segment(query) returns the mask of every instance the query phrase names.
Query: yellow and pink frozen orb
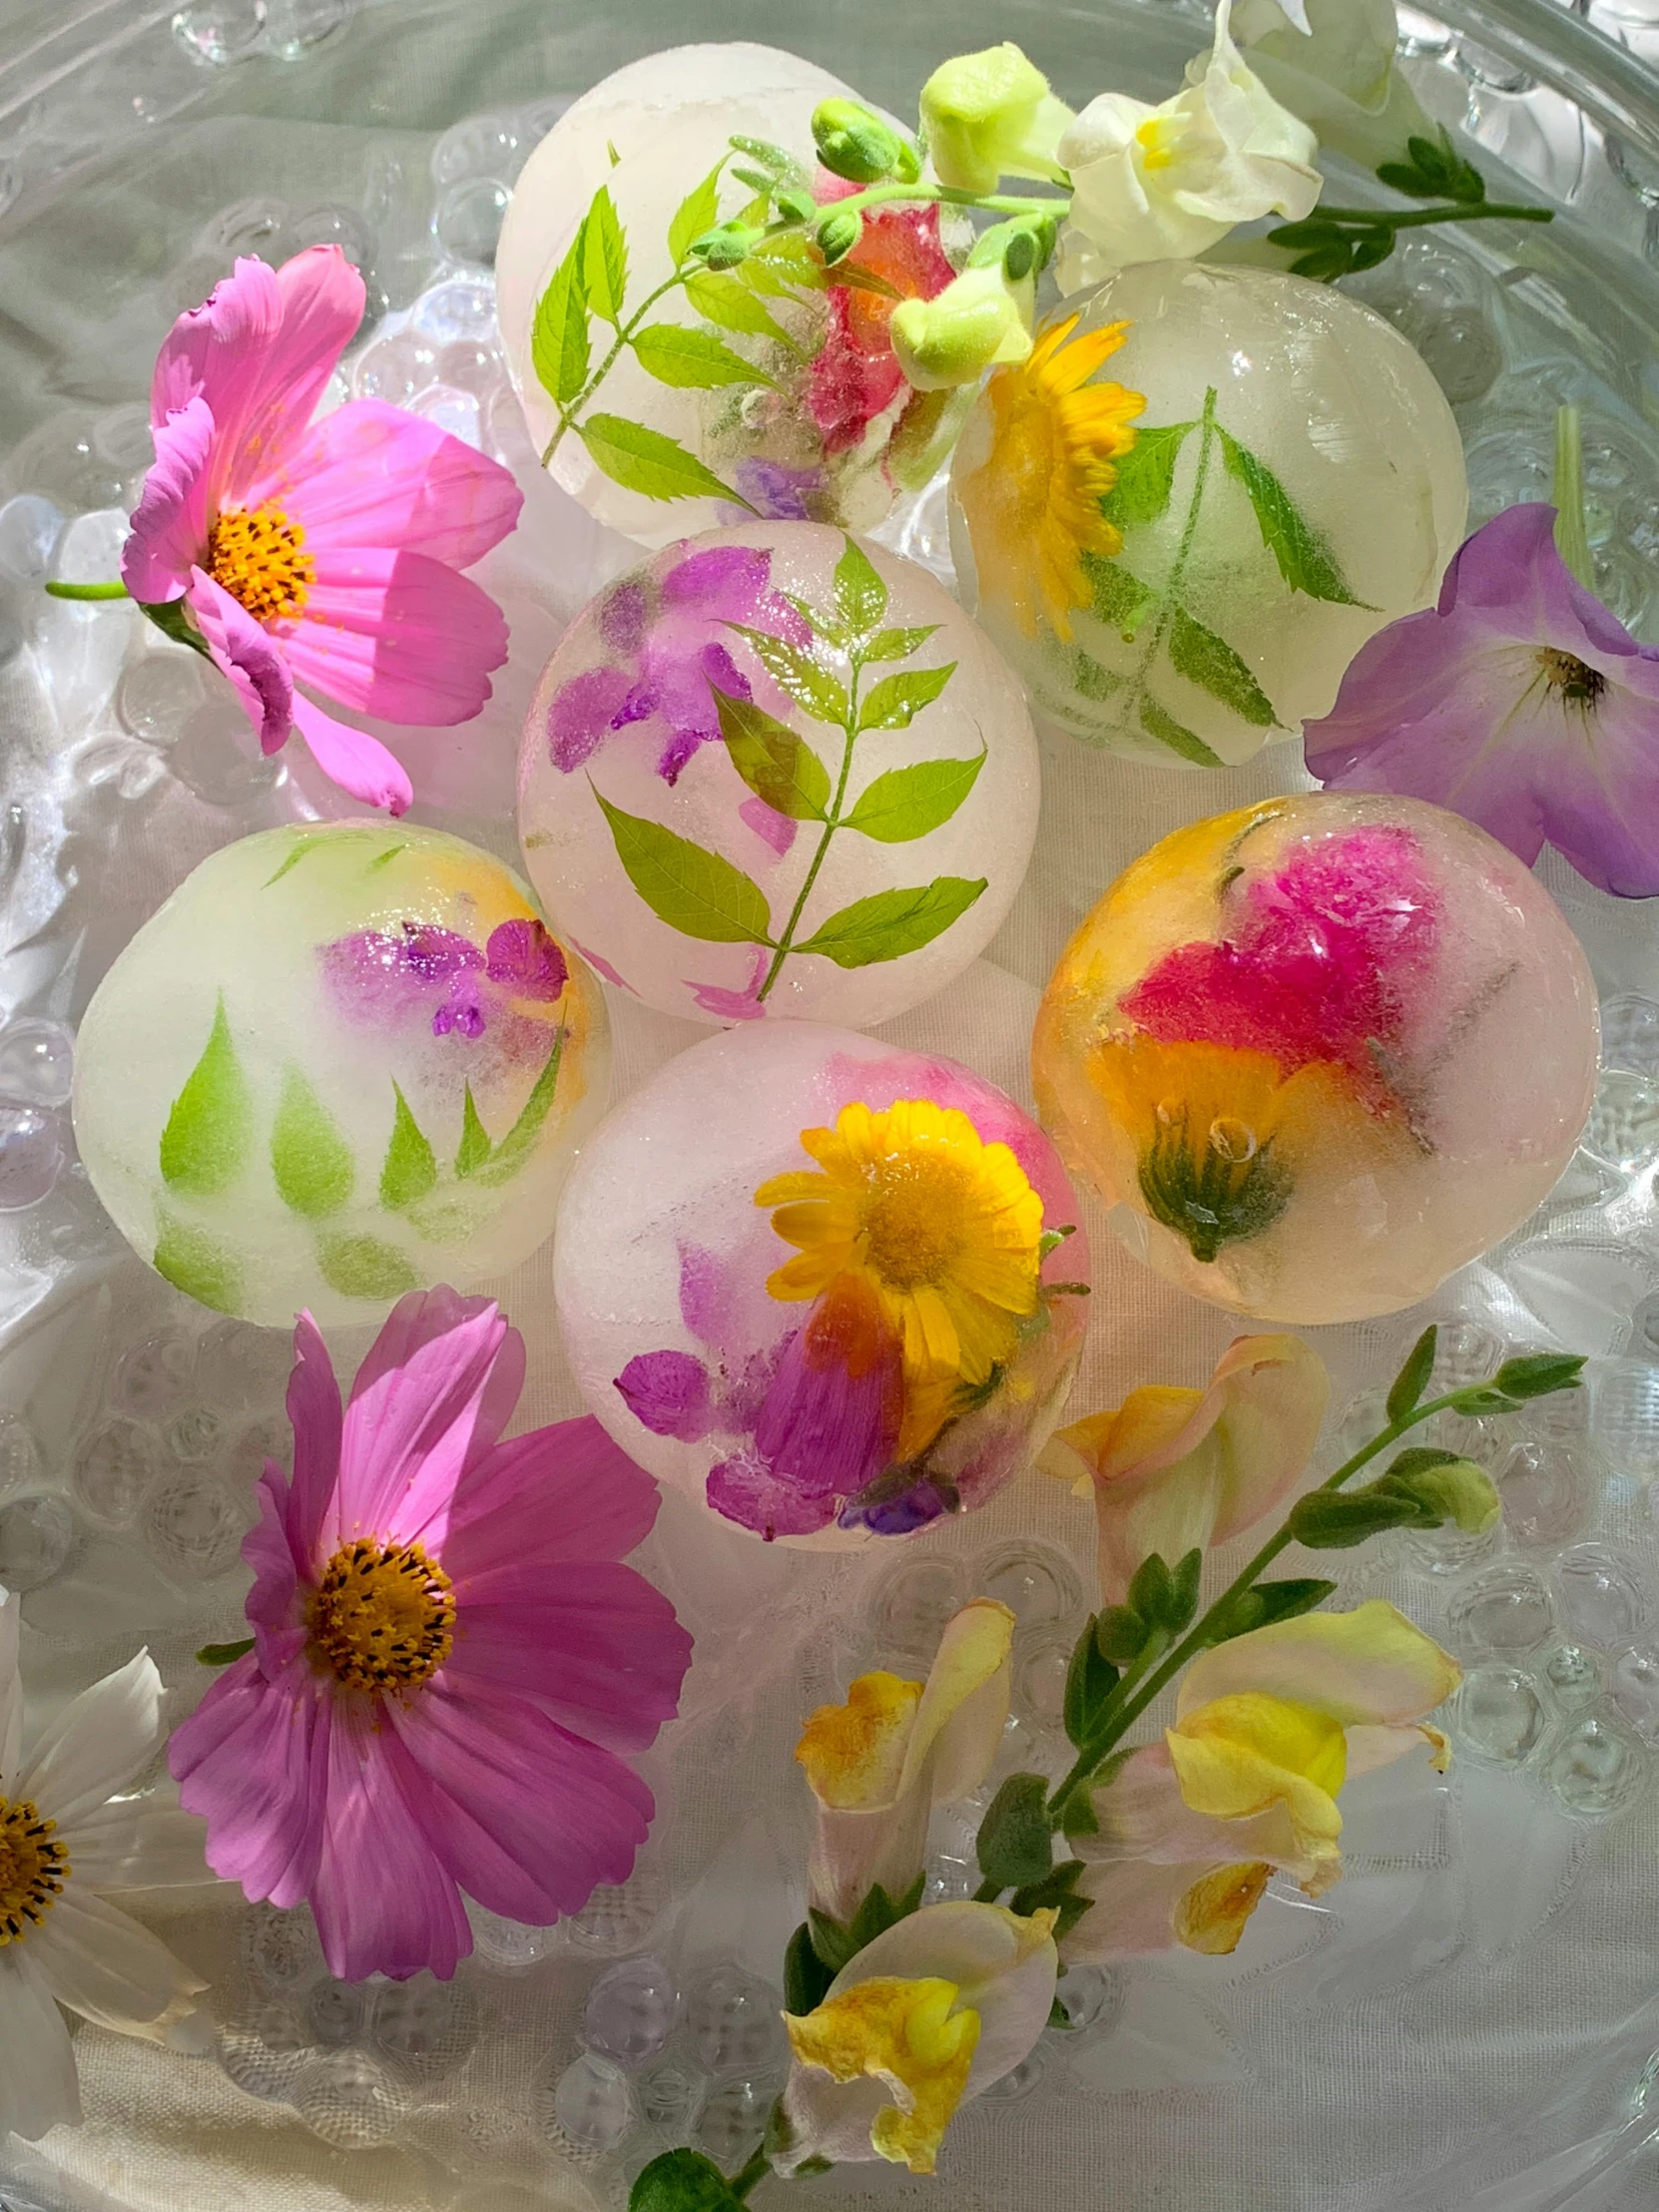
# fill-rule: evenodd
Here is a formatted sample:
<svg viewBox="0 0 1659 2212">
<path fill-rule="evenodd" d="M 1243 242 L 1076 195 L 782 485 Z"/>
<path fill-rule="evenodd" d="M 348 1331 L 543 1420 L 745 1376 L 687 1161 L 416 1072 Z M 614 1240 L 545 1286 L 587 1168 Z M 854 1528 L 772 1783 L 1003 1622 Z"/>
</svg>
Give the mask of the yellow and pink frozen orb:
<svg viewBox="0 0 1659 2212">
<path fill-rule="evenodd" d="M 1042 1120 L 1066 1158 L 1113 1206 L 1112 1223 L 1130 1250 L 1180 1287 L 1248 1316 L 1297 1324 L 1351 1321 L 1403 1309 L 1518 1226 L 1547 1194 L 1572 1155 L 1593 1095 L 1599 1043 L 1595 993 L 1585 954 L 1549 894 L 1513 855 L 1468 822 L 1421 802 L 1384 796 L 1325 793 L 1277 799 L 1175 831 L 1124 872 L 1072 938 L 1045 991 L 1033 1043 L 1033 1079 Z"/>
</svg>

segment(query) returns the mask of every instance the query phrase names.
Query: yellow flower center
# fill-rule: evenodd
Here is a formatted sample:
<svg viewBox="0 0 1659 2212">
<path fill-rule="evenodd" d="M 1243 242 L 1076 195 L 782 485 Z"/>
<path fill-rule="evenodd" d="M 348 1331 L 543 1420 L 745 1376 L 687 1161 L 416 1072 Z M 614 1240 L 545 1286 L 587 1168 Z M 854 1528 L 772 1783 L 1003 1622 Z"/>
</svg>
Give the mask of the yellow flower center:
<svg viewBox="0 0 1659 2212">
<path fill-rule="evenodd" d="M 450 1580 L 418 1543 L 392 1546 L 360 1539 L 337 1550 L 329 1560 L 309 1609 L 309 1647 L 313 1657 L 346 1687 L 379 1693 L 421 1686 L 446 1662 L 454 1643 L 455 1604 Z"/>
<path fill-rule="evenodd" d="M 253 509 L 222 511 L 210 531 L 207 572 L 262 624 L 299 615 L 315 577 L 315 562 L 304 550 L 304 531 L 277 506 L 269 502 Z"/>
<path fill-rule="evenodd" d="M 860 1231 L 868 1268 L 887 1286 L 899 1292 L 942 1282 L 957 1264 L 968 1242 L 975 1178 L 953 1159 L 934 1153 L 911 1152 L 883 1160 L 871 1167 L 867 1191 L 860 1208 Z"/>
<path fill-rule="evenodd" d="M 0 1800 L 0 1947 L 22 1938 L 31 1927 L 40 1926 L 72 1872 L 65 1845 L 55 1837 L 56 1823 L 41 1816 L 32 1802 Z"/>
<path fill-rule="evenodd" d="M 1178 158 L 1183 127 L 1181 120 L 1172 116 L 1153 115 L 1137 128 L 1135 138 L 1143 152 L 1143 167 L 1151 172 L 1169 168 Z"/>
<path fill-rule="evenodd" d="M 1545 647 L 1538 651 L 1538 661 L 1550 689 L 1558 693 L 1564 702 L 1592 706 L 1606 689 L 1606 677 L 1582 660 L 1560 649 Z"/>
</svg>

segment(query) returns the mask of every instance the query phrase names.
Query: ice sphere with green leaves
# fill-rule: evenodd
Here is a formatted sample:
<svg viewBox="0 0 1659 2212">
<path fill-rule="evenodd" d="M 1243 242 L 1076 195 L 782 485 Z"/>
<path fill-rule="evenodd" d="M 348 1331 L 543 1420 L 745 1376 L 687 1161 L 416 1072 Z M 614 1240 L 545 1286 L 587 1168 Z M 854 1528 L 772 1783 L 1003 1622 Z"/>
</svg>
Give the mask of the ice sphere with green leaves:
<svg viewBox="0 0 1659 2212">
<path fill-rule="evenodd" d="M 602 995 L 590 973 L 546 927 L 518 878 L 489 854 L 453 836 L 399 822 L 293 825 L 244 838 L 203 860 L 119 956 L 86 1009 L 76 1056 L 74 1117 L 81 1154 L 100 1199 L 139 1254 L 202 1304 L 269 1326 L 287 1326 L 302 1307 L 324 1323 L 374 1319 L 405 1291 L 443 1281 L 461 1288 L 516 1265 L 547 1237 L 573 1149 L 606 1105 L 609 1040 Z"/>
<path fill-rule="evenodd" d="M 952 464 L 951 537 L 964 599 L 1023 675 L 1038 719 L 1095 746 L 1168 764 L 1233 765 L 1330 710 L 1352 656 L 1384 624 L 1431 603 L 1465 528 L 1466 482 L 1457 426 L 1436 381 L 1409 343 L 1372 310 L 1330 286 L 1262 270 L 1168 262 L 1126 268 L 1082 301 L 1073 326 L 1049 327 L 1028 364 L 994 371 L 960 439 Z"/>
<path fill-rule="evenodd" d="M 611 981 L 665 1012 L 718 1023 L 781 1016 L 862 1024 L 887 1019 L 943 987 L 980 952 L 1013 902 L 1033 845 L 1040 793 L 1036 741 L 1016 679 L 992 644 L 925 569 L 823 524 L 748 525 L 672 545 L 606 587 L 574 622 L 542 677 L 526 723 L 520 762 L 519 828 L 527 869 L 553 924 Z"/>
</svg>

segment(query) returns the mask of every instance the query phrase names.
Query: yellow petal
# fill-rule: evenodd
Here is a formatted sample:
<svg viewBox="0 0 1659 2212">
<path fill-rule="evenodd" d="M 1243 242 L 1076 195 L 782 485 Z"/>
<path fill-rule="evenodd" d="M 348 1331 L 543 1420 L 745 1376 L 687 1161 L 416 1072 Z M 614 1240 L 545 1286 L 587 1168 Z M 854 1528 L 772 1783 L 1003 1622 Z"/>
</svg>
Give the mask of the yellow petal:
<svg viewBox="0 0 1659 2212">
<path fill-rule="evenodd" d="M 1347 1743 L 1341 1725 L 1314 1708 L 1255 1693 L 1243 1693 L 1213 1702 L 1183 1716 L 1165 1736 L 1185 1803 L 1194 1811 L 1219 1819 L 1247 1819 L 1277 1802 L 1285 1804 L 1299 1832 L 1334 1841 L 1343 1825 L 1335 1800 L 1346 1776 Z"/>
<path fill-rule="evenodd" d="M 1195 1883 L 1178 1902 L 1173 1920 L 1177 1938 L 1186 1947 L 1211 1955 L 1229 1955 L 1236 1947 L 1250 1919 L 1260 1902 L 1273 1871 L 1267 1863 L 1255 1862 L 1219 1868 Z"/>
<path fill-rule="evenodd" d="M 915 1786 L 929 1767 L 933 1802 L 944 1802 L 970 1793 L 983 1782 L 999 1748 L 1008 1709 L 1010 1655 L 1016 1618 L 1008 1607 L 990 1598 L 975 1598 L 953 1615 L 942 1636 L 906 1742 L 901 1790 Z"/>
<path fill-rule="evenodd" d="M 1462 1677 L 1458 1664 L 1385 1600 L 1371 1600 L 1349 1612 L 1313 1613 L 1249 1633 L 1202 1654 L 1185 1673 L 1178 1700 L 1178 1726 L 1195 1708 L 1242 1691 L 1260 1692 L 1314 1708 L 1346 1727 L 1416 1721 L 1448 1698 Z"/>
<path fill-rule="evenodd" d="M 754 1203 L 759 1207 L 770 1207 L 805 1201 L 824 1201 L 831 1195 L 833 1188 L 828 1176 L 812 1171 L 801 1170 L 782 1173 L 768 1180 L 755 1192 Z"/>
<path fill-rule="evenodd" d="M 821 2067 L 841 2083 L 867 2075 L 885 2083 L 893 2093 L 893 2102 L 882 2106 L 871 2125 L 870 2141 L 879 2156 L 919 2173 L 932 2173 L 945 2130 L 961 2101 L 979 2034 L 979 2015 L 970 2007 L 958 2007 L 959 1988 L 951 1980 L 929 1976 L 913 1979 L 883 1977 L 860 1981 L 804 2016 L 784 2015 L 793 2051 L 802 2064 Z"/>
<path fill-rule="evenodd" d="M 827 1805 L 841 1810 L 867 1810 L 891 1804 L 899 1794 L 906 1753 L 923 1693 L 922 1684 L 879 1671 L 857 1677 L 850 1685 L 844 1704 L 820 1706 L 807 1720 L 796 1753 L 816 1796 Z"/>
</svg>

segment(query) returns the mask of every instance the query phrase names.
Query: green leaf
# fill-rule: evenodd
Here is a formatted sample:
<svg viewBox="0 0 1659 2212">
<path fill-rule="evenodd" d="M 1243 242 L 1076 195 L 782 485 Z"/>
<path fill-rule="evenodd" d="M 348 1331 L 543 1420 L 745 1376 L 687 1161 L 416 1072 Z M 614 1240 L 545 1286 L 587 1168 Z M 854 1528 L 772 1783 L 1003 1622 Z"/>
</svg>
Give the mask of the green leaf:
<svg viewBox="0 0 1659 2212">
<path fill-rule="evenodd" d="M 252 1094 L 235 1048 L 221 992 L 206 1046 L 171 1108 L 159 1142 L 160 1173 L 170 1189 L 193 1196 L 216 1196 L 230 1188 L 247 1163 L 253 1144 Z"/>
<path fill-rule="evenodd" d="M 601 413 L 589 416 L 575 426 L 596 466 L 614 481 L 645 496 L 664 501 L 703 496 L 731 500 L 748 509 L 749 503 L 724 483 L 698 458 L 669 435 L 615 415 Z"/>
<path fill-rule="evenodd" d="M 986 756 L 984 752 L 969 760 L 944 759 L 924 762 L 882 773 L 863 791 L 844 825 L 884 843 L 907 841 L 929 833 L 951 818 L 972 791 Z"/>
<path fill-rule="evenodd" d="M 722 736 L 736 770 L 753 793 L 776 812 L 796 821 L 826 821 L 831 789 L 830 777 L 821 760 L 789 726 L 775 719 L 750 700 L 742 700 L 722 692 L 711 683 L 709 687 L 717 708 Z"/>
<path fill-rule="evenodd" d="M 356 1179 L 353 1153 L 332 1114 L 323 1105 L 304 1074 L 291 1062 L 284 1071 L 270 1147 L 271 1164 L 278 1195 L 289 1209 L 307 1219 L 321 1219 L 340 1210 L 350 1200 Z"/>
<path fill-rule="evenodd" d="M 379 1302 L 392 1300 L 417 1287 L 419 1279 L 406 1256 L 395 1248 L 367 1235 L 322 1235 L 317 1242 L 318 1265 L 325 1281 L 342 1296 Z"/>
<path fill-rule="evenodd" d="M 394 1123 L 380 1175 L 379 1194 L 381 1204 L 390 1211 L 400 1211 L 428 1196 L 438 1180 L 434 1150 L 417 1124 L 398 1085 L 394 1081 Z"/>
<path fill-rule="evenodd" d="M 158 1240 L 151 1262 L 157 1272 L 185 1294 L 213 1310 L 234 1315 L 241 1314 L 243 1303 L 242 1273 L 238 1260 L 206 1231 L 163 1213 L 158 1220 Z"/>
<path fill-rule="evenodd" d="M 1384 1493 L 1372 1488 L 1351 1494 L 1318 1489 L 1299 1499 L 1290 1512 L 1287 1524 L 1294 1539 L 1310 1549 L 1353 1548 L 1382 1531 L 1419 1521 L 1419 1507 L 1408 1497 Z"/>
<path fill-rule="evenodd" d="M 1041 1775 L 1021 1772 L 1007 1777 L 981 1819 L 976 1846 L 978 1865 L 985 1880 L 1005 1889 L 1019 1889 L 1042 1881 L 1052 1873 L 1052 1840 L 1047 1809 L 1047 1784 Z"/>
<path fill-rule="evenodd" d="M 1132 1605 L 1113 1605 L 1102 1610 L 1095 1620 L 1095 1643 L 1102 1658 L 1120 1668 L 1133 1664 L 1141 1656 L 1148 1638 L 1148 1624 Z"/>
<path fill-rule="evenodd" d="M 1150 1627 L 1160 1627 L 1166 1625 L 1166 1616 L 1174 1605 L 1174 1587 L 1170 1571 L 1160 1554 L 1154 1552 L 1142 1560 L 1131 1580 L 1125 1599 L 1125 1606 Z"/>
<path fill-rule="evenodd" d="M 1117 560 L 1110 560 L 1086 551 L 1082 557 L 1083 568 L 1092 588 L 1092 612 L 1101 622 L 1119 631 L 1125 641 L 1132 643 L 1147 614 L 1156 603 L 1156 595 Z"/>
<path fill-rule="evenodd" d="M 872 270 L 856 262 L 844 259 L 837 262 L 828 279 L 829 285 L 845 289 L 858 290 L 877 296 L 895 300 L 905 296 L 898 287 Z"/>
<path fill-rule="evenodd" d="M 562 1026 L 556 1035 L 550 1053 L 512 1127 L 481 1165 L 472 1171 L 473 1183 L 490 1188 L 498 1187 L 519 1174 L 529 1158 L 554 1101 L 565 1033 Z"/>
<path fill-rule="evenodd" d="M 1022 1917 L 1045 1908 L 1059 1908 L 1071 1896 L 1085 1868 L 1083 1860 L 1071 1860 L 1054 1865 L 1040 1880 L 1017 1891 L 1009 1908 Z"/>
<path fill-rule="evenodd" d="M 773 944 L 768 903 L 759 886 L 732 863 L 659 825 L 616 809 L 595 789 L 595 797 L 610 828 L 619 859 L 637 892 L 659 918 L 682 933 L 705 941 Z"/>
<path fill-rule="evenodd" d="M 1225 466 L 1244 489 L 1250 501 L 1266 547 L 1272 552 L 1282 576 L 1292 590 L 1325 602 L 1355 606 L 1363 606 L 1347 585 L 1335 556 L 1323 536 L 1308 522 L 1272 469 L 1218 425 Z"/>
<path fill-rule="evenodd" d="M 914 716 L 941 695 L 958 665 L 953 662 L 936 668 L 902 671 L 879 680 L 870 690 L 860 707 L 858 727 L 860 734 L 871 730 L 908 728 Z"/>
<path fill-rule="evenodd" d="M 1096 1638 L 1096 1619 L 1091 1615 L 1077 1641 L 1069 1664 L 1064 1694 L 1063 1723 L 1068 1740 L 1078 1748 L 1088 1741 L 1100 1710 L 1120 1678 L 1119 1669 L 1101 1656 Z"/>
<path fill-rule="evenodd" d="M 583 221 L 541 298 L 533 321 L 531 347 L 532 365 L 541 384 L 561 407 L 576 398 L 587 378 L 591 359 L 585 266 L 587 224 Z"/>
<path fill-rule="evenodd" d="M 1149 696 L 1142 696 L 1138 718 L 1146 734 L 1184 758 L 1200 766 L 1218 768 L 1224 765 L 1219 756 L 1195 733 L 1179 722 Z"/>
<path fill-rule="evenodd" d="M 1073 685 L 1080 697 L 1098 703 L 1107 701 L 1124 687 L 1126 679 L 1079 649 L 1076 654 L 1073 672 Z"/>
<path fill-rule="evenodd" d="M 886 610 L 888 599 L 887 587 L 861 548 L 849 534 L 844 539 L 844 550 L 833 571 L 831 588 L 835 607 L 851 638 L 861 638 L 875 630 Z"/>
<path fill-rule="evenodd" d="M 251 1637 L 234 1642 L 204 1645 L 195 1655 L 198 1664 L 209 1667 L 220 1668 L 234 1664 L 256 1648 L 256 1639 Z"/>
<path fill-rule="evenodd" d="M 1181 1634 L 1193 1620 L 1197 1610 L 1203 1563 L 1203 1548 L 1194 1547 L 1180 1559 L 1172 1574 L 1170 1600 L 1160 1623 L 1173 1637 Z"/>
<path fill-rule="evenodd" d="M 628 2201 L 629 2212 L 741 2212 L 744 2201 L 735 2194 L 718 2166 L 702 2153 L 685 2146 L 663 2153 L 649 2162 L 634 2180 Z"/>
<path fill-rule="evenodd" d="M 943 876 L 924 886 L 887 890 L 853 902 L 827 919 L 808 941 L 793 947 L 799 953 L 818 953 L 848 969 L 900 957 L 932 941 L 973 904 L 986 887 L 986 880 Z"/>
<path fill-rule="evenodd" d="M 484 1166 L 491 1154 L 491 1141 L 481 1119 L 468 1080 L 464 1089 L 462 1130 L 455 1157 L 454 1170 L 458 1178 L 467 1178 Z"/>
<path fill-rule="evenodd" d="M 667 235 L 668 253 L 676 268 L 685 260 L 692 242 L 714 227 L 719 219 L 719 186 L 725 163 L 724 157 L 682 201 L 670 223 Z"/>
<path fill-rule="evenodd" d="M 1116 483 L 1100 500 L 1101 513 L 1122 531 L 1156 522 L 1169 508 L 1176 465 L 1183 442 L 1197 424 L 1191 421 L 1169 425 L 1137 427 L 1132 448 L 1116 460 Z"/>
<path fill-rule="evenodd" d="M 684 286 L 686 296 L 698 313 L 708 321 L 735 332 L 777 339 L 797 351 L 787 333 L 750 287 L 730 272 L 703 271 L 687 277 Z"/>
<path fill-rule="evenodd" d="M 860 1903 L 847 1929 L 855 1953 L 863 1948 L 878 1936 L 918 1909 L 925 1888 L 926 1872 L 921 1870 L 905 1891 L 895 1901 L 880 1883 L 873 1884 Z"/>
<path fill-rule="evenodd" d="M 1420 199 L 1447 199 L 1465 206 L 1478 205 L 1485 197 L 1485 184 L 1478 170 L 1458 154 L 1447 130 L 1441 125 L 1436 140 L 1414 134 L 1405 141 L 1408 160 L 1383 162 L 1375 171 L 1381 181 L 1407 196 Z"/>
<path fill-rule="evenodd" d="M 1492 1379 L 1492 1386 L 1512 1399 L 1526 1400 L 1577 1386 L 1586 1358 L 1579 1356 L 1542 1354 L 1514 1358 L 1505 1362 Z"/>
<path fill-rule="evenodd" d="M 672 387 L 709 389 L 730 385 L 772 385 L 773 378 L 740 355 L 712 332 L 664 322 L 649 325 L 637 332 L 631 342 L 642 367 L 657 380 Z"/>
<path fill-rule="evenodd" d="M 628 260 L 625 236 L 607 185 L 599 187 L 585 221 L 584 278 L 587 298 L 594 311 L 614 325 L 621 326 L 628 272 Z"/>
<path fill-rule="evenodd" d="M 921 648 L 937 630 L 939 625 L 924 625 L 886 628 L 879 631 L 860 649 L 860 660 L 866 664 L 906 659 Z"/>
<path fill-rule="evenodd" d="M 1213 696 L 1253 726 L 1266 729 L 1276 724 L 1275 711 L 1246 662 L 1226 641 L 1194 617 L 1178 602 L 1172 605 L 1167 648 L 1172 665 L 1178 673 Z"/>
<path fill-rule="evenodd" d="M 1421 1399 L 1431 1375 L 1437 1348 L 1437 1326 L 1431 1324 L 1417 1340 L 1398 1373 L 1387 1394 L 1385 1408 L 1388 1424 L 1396 1423 L 1415 1408 Z"/>
<path fill-rule="evenodd" d="M 778 297 L 792 290 L 821 290 L 827 288 L 828 276 L 822 261 L 802 232 L 785 232 L 761 242 L 742 265 L 743 280 Z"/>
<path fill-rule="evenodd" d="M 784 1981 L 785 2009 L 798 2017 L 815 2010 L 828 1991 L 834 1976 L 819 1957 L 813 1946 L 811 1929 L 804 1922 L 794 1933 L 786 1949 Z"/>
<path fill-rule="evenodd" d="M 733 134 L 728 142 L 733 149 L 746 155 L 781 181 L 793 181 L 805 175 L 795 157 L 777 144 L 749 135 Z"/>
<path fill-rule="evenodd" d="M 845 688 L 808 651 L 770 633 L 732 622 L 724 625 L 746 639 L 776 683 L 815 719 L 843 728 L 849 711 Z"/>
<path fill-rule="evenodd" d="M 1242 1593 L 1213 1625 L 1209 1640 L 1215 1644 L 1312 1610 L 1337 1591 L 1337 1583 L 1319 1578 L 1287 1578 L 1260 1583 Z"/>
<path fill-rule="evenodd" d="M 831 1975 L 837 1972 L 856 1955 L 857 1946 L 853 1940 L 849 1929 L 826 1913 L 814 1908 L 809 1910 L 809 1925 L 812 1946 L 816 1955 Z"/>
</svg>

